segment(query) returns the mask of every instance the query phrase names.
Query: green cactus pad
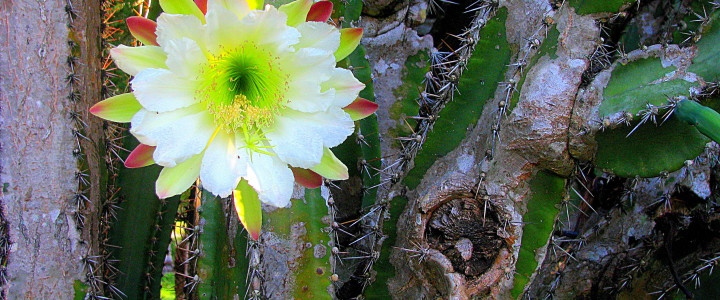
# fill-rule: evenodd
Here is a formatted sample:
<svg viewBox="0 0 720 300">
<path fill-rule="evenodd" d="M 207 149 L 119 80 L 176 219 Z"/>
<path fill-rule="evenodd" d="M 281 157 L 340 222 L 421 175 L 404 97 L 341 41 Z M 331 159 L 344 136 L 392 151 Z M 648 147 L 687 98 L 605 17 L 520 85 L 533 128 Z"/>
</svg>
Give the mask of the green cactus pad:
<svg viewBox="0 0 720 300">
<path fill-rule="evenodd" d="M 601 169 L 623 177 L 652 177 L 657 176 L 663 172 L 671 172 L 680 169 L 686 160 L 693 159 L 703 152 L 706 144 L 709 140 L 692 126 L 672 117 L 659 127 L 649 124 L 642 125 L 630 136 L 626 137 L 634 127 L 625 127 L 625 126 L 597 133 L 596 139 L 598 146 L 595 162 L 596 166 Z"/>
<path fill-rule="evenodd" d="M 650 104 L 654 106 L 661 106 L 667 103 L 669 96 L 690 96 L 689 89 L 698 84 L 679 79 L 678 79 L 651 85 L 640 86 L 612 96 L 606 96 L 599 110 L 601 118 L 617 112 L 628 112 L 636 115 L 641 110 L 646 109 L 646 105 Z"/>
<path fill-rule="evenodd" d="M 622 8 L 627 6 L 628 4 L 636 2 L 636 0 L 608 0 L 604 1 L 590 0 L 569 0 L 568 4 L 576 9 L 575 12 L 582 15 L 586 14 L 599 13 L 615 13 L 619 12 Z"/>
<path fill-rule="evenodd" d="M 716 11 L 712 15 L 710 19 L 713 20 L 712 25 L 703 30 L 702 37 L 697 44 L 697 54 L 693 60 L 693 63 L 688 70 L 689 71 L 701 76 L 707 81 L 716 81 L 720 80 L 720 65 L 718 62 L 720 59 L 720 36 L 720 22 L 717 21 L 720 11 Z"/>
<path fill-rule="evenodd" d="M 599 114 L 601 118 L 620 112 L 628 112 L 634 114 L 646 108 L 647 103 L 656 106 L 664 105 L 667 101 L 667 97 L 682 96 L 680 95 L 688 96 L 690 88 L 698 85 L 698 84 L 679 79 L 671 80 L 653 84 L 650 83 L 661 79 L 666 74 L 675 70 L 674 67 L 663 68 L 659 58 L 648 58 L 638 60 L 625 64 L 618 65 L 612 72 L 612 76 L 603 93 L 603 101 L 599 109 Z"/>
<path fill-rule="evenodd" d="M 79 280 L 75 280 L 73 284 L 74 294 L 73 300 L 84 300 L 86 297 L 88 289 L 88 285 Z"/>
<path fill-rule="evenodd" d="M 668 68 L 663 68 L 660 58 L 646 58 L 619 65 L 612 71 L 612 77 L 604 91 L 604 96 L 607 97 L 617 95 L 647 84 L 653 81 L 660 79 L 666 74 L 676 69 L 674 67 Z"/>
<path fill-rule="evenodd" d="M 296 210 L 296 217 L 305 222 L 307 233 L 306 241 L 312 245 L 305 250 L 300 261 L 300 268 L 298 268 L 295 293 L 295 299 L 332 299 L 328 293 L 328 287 L 330 283 L 329 277 L 333 274 L 330 262 L 330 247 L 328 241 L 331 239 L 327 230 L 329 224 L 322 222 L 328 215 L 328 208 L 326 204 L 326 200 L 322 197 L 320 188 L 305 190 L 305 203 L 294 203 L 293 206 Z"/>
<path fill-rule="evenodd" d="M 536 251 L 546 245 L 554 227 L 554 221 L 559 211 L 559 204 L 563 199 L 565 191 L 565 179 L 547 171 L 539 171 L 530 182 L 530 186 L 531 194 L 530 199 L 527 203 L 527 212 L 523 217 L 523 234 L 517 263 L 513 289 L 511 291 L 513 298 L 517 298 L 522 292 L 535 270 L 538 264 L 536 257 Z"/>
<path fill-rule="evenodd" d="M 499 82 L 503 81 L 511 56 L 510 46 L 506 38 L 506 29 L 505 25 L 508 13 L 505 7 L 499 9 L 495 17 L 488 21 L 484 28 L 480 32 L 480 38 L 467 65 L 467 69 L 460 78 L 458 84 L 458 91 L 452 101 L 441 111 L 432 131 L 428 135 L 422 150 L 416 155 L 414 167 L 409 173 L 405 180 L 406 185 L 411 188 L 416 188 L 425 173 L 435 161 L 457 147 L 465 136 L 468 127 L 473 126 L 477 121 L 487 100 L 493 97 Z"/>
</svg>

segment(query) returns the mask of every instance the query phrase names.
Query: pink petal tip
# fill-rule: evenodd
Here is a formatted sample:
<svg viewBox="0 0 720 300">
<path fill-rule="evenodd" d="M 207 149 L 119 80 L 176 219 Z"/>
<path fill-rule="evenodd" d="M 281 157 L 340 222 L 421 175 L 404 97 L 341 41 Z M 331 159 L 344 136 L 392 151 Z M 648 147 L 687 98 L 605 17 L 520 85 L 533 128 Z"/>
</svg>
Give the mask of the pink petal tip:
<svg viewBox="0 0 720 300">
<path fill-rule="evenodd" d="M 291 171 L 292 171 L 296 182 L 301 185 L 307 188 L 312 189 L 320 187 L 322 184 L 322 176 L 313 171 L 306 169 L 291 167 Z"/>
<path fill-rule="evenodd" d="M 362 119 L 371 115 L 378 109 L 378 104 L 363 98 L 357 98 L 357 99 L 343 109 L 343 110 L 349 114 L 354 121 Z"/>
<path fill-rule="evenodd" d="M 141 42 L 146 45 L 158 45 L 157 41 L 157 37 L 156 33 L 157 23 L 149 19 L 142 17 L 137 16 L 133 16 L 126 19 L 126 23 L 131 33 L 135 38 Z"/>
<path fill-rule="evenodd" d="M 128 168 L 137 168 L 144 167 L 150 165 L 154 163 L 153 154 L 156 148 L 155 146 L 151 146 L 140 144 L 131 152 L 125 161 L 124 165 Z"/>
<path fill-rule="evenodd" d="M 333 10 L 333 3 L 330 1 L 321 1 L 314 3 L 310 9 L 306 18 L 306 21 L 327 22 L 331 15 Z"/>
</svg>

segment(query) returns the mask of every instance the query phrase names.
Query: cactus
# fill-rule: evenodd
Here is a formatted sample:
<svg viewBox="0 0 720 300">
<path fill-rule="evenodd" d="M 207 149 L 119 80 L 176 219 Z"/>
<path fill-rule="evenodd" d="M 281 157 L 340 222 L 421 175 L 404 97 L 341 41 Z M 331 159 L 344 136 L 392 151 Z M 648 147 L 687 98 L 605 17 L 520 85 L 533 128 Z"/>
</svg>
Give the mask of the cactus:
<svg viewBox="0 0 720 300">
<path fill-rule="evenodd" d="M 604 126 L 627 125 L 634 123 L 632 129 L 618 128 L 599 133 L 597 137 L 598 147 L 596 161 L 598 167 L 621 176 L 630 177 L 634 176 L 651 177 L 681 168 L 686 161 L 698 156 L 703 150 L 708 140 L 696 131 L 681 122 L 677 122 L 669 115 L 673 113 L 676 118 L 696 126 L 700 133 L 716 140 L 714 123 L 720 119 L 715 111 L 685 99 L 699 94 L 698 90 L 713 89 L 706 81 L 693 82 L 678 78 L 678 74 L 694 74 L 709 79 L 716 77 L 718 68 L 707 60 L 715 56 L 715 49 L 706 45 L 716 40 L 717 32 L 713 21 L 716 11 L 712 16 L 708 16 L 701 29 L 707 32 L 698 44 L 698 53 L 689 66 L 678 64 L 665 67 L 668 62 L 652 57 L 653 49 L 633 51 L 628 57 L 641 57 L 650 53 L 651 57 L 619 62 L 612 71 L 611 77 L 603 92 L 603 100 L 598 112 Z M 666 57 L 671 55 L 670 50 L 660 51 Z M 661 124 L 655 128 L 643 124 L 648 123 Z M 622 153 L 633 153 L 632 158 Z M 662 110 L 666 111 L 659 122 Z M 628 138 L 621 138 L 623 133 Z"/>
<path fill-rule="evenodd" d="M 112 258 L 118 261 L 116 268 L 125 275 L 117 279 L 117 288 L 126 296 L 132 298 L 153 298 L 159 295 L 163 267 L 178 206 L 181 196 L 160 200 L 155 194 L 153 180 L 161 170 L 157 167 L 146 167 L 142 169 L 123 169 L 119 175 L 120 198 L 125 201 L 118 203 L 117 221 L 112 225 L 110 244 L 120 246 L 112 252 Z"/>
<path fill-rule="evenodd" d="M 586 14 L 599 13 L 615 13 L 619 12 L 623 10 L 622 8 L 628 6 L 637 1 L 633 0 L 621 0 L 605 1 L 601 2 L 593 1 L 571 0 L 568 5 L 575 8 L 577 13 L 582 15 Z"/>
<path fill-rule="evenodd" d="M 197 279 L 193 278 L 193 283 L 196 287 L 197 296 L 204 299 L 208 298 L 227 299 L 235 297 L 243 297 L 247 291 L 246 286 L 249 263 L 246 253 L 247 238 L 239 226 L 238 221 L 234 218 L 234 212 L 230 205 L 228 199 L 221 199 L 206 191 L 201 191 L 201 203 L 199 209 L 200 225 L 197 230 L 199 237 L 199 245 L 192 254 L 197 256 Z"/>
<path fill-rule="evenodd" d="M 467 70 L 460 77 L 448 67 L 448 77 L 444 83 L 458 86 L 446 90 L 458 89 L 459 94 L 449 94 L 449 103 L 438 115 L 432 131 L 424 138 L 434 141 L 425 145 L 415 158 L 415 165 L 405 179 L 407 186 L 414 189 L 420 182 L 421 176 L 437 158 L 443 156 L 456 147 L 463 138 L 468 127 L 476 122 L 484 106 L 484 102 L 491 97 L 502 80 L 507 67 L 510 63 L 510 45 L 506 42 L 505 27 L 507 12 L 501 8 L 492 19 L 486 20 L 482 16 L 478 17 L 478 27 L 483 26 L 479 33 L 467 35 L 468 42 L 464 47 L 473 48 L 472 53 L 462 54 L 458 53 L 458 59 L 467 59 Z M 435 91 L 431 89 L 427 93 L 436 93 L 443 92 L 443 86 L 438 86 Z M 513 86 L 507 86 L 508 91 L 513 91 Z"/>
<path fill-rule="evenodd" d="M 83 61 L 91 57 L 80 21 L 87 16 L 67 1 L 67 71 L 63 75 L 63 94 L 69 104 L 70 121 L 62 128 L 72 134 L 73 167 L 68 227 L 82 235 L 81 277 L 71 279 L 74 298 L 248 298 L 252 299 L 443 298 L 595 298 L 704 295 L 713 298 L 711 267 L 717 264 L 718 242 L 716 193 L 720 120 L 718 96 L 718 1 L 600 1 L 580 0 L 558 1 L 483 0 L 458 3 L 444 1 L 392 3 L 352 0 L 333 2 L 332 23 L 339 27 L 364 27 L 364 42 L 337 65 L 347 68 L 366 86 L 359 96 L 380 106 L 379 112 L 356 122 L 353 135 L 322 159 L 342 162 L 348 167 L 349 181 L 312 181 L 313 190 L 296 184 L 289 207 L 277 208 L 262 204 L 249 179 L 242 179 L 229 198 L 214 197 L 211 185 L 198 181 L 180 196 L 160 200 L 155 193 L 158 166 L 138 167 L 152 162 L 149 150 L 128 134 L 126 127 L 89 118 L 83 101 L 97 100 L 83 83 L 89 73 Z M 106 0 L 104 44 L 136 44 L 123 20 L 134 15 L 158 16 L 162 9 L 199 15 L 205 0 L 135 2 Z M 120 74 L 106 57 L 103 73 L 105 103 L 125 103 L 125 109 L 102 115 L 109 120 L 124 121 L 142 105 L 128 91 L 129 76 Z M 2 200 L 0 211 L 0 285 L 17 286 L 17 275 L 5 271 L 13 261 L 10 245 L 18 240 L 15 204 L 24 202 Z M 304 176 L 319 175 L 308 170 L 294 169 L 300 185 Z M 17 194 L 14 183 L 3 185 L 3 194 Z M 133 33 L 142 43 L 153 43 L 146 33 Z M 17 297 L 12 290 L 2 290 L 2 297 Z M 248 146 L 263 150 L 264 139 Z M 292 1 L 276 0 L 275 7 Z"/>
<path fill-rule="evenodd" d="M 555 219 L 558 214 L 559 205 L 565 196 L 565 179 L 554 174 L 544 172 L 535 175 L 530 182 L 530 190 L 532 194 L 528 202 L 527 207 L 528 212 L 524 216 L 523 221 L 525 225 L 523 228 L 523 235 L 520 248 L 516 268 L 517 273 L 511 293 L 514 299 L 518 297 L 535 272 L 539 261 L 542 261 L 544 254 L 542 250 L 546 245 L 554 228 Z"/>
</svg>

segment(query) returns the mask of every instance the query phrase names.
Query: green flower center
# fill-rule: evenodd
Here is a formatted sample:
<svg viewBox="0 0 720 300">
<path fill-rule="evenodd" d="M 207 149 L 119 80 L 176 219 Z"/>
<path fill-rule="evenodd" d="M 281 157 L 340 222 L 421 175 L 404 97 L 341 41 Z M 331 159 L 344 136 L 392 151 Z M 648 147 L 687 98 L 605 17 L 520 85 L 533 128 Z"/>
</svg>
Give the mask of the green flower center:
<svg viewBox="0 0 720 300">
<path fill-rule="evenodd" d="M 200 77 L 202 81 L 201 87 L 198 93 L 208 110 L 213 116 L 217 125 L 230 132 L 236 132 L 240 130 L 247 132 L 257 130 L 271 125 L 277 113 L 284 105 L 284 95 L 287 89 L 287 81 L 288 75 L 281 70 L 276 62 L 278 58 L 252 44 L 247 44 L 210 58 Z"/>
</svg>

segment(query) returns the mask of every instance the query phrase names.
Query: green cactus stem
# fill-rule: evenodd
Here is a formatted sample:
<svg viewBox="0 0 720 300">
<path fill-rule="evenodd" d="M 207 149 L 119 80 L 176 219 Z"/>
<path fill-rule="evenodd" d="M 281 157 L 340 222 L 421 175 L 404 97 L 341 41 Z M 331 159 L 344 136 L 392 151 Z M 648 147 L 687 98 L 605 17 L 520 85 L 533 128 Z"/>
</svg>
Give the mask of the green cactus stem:
<svg viewBox="0 0 720 300">
<path fill-rule="evenodd" d="M 411 189 L 417 187 L 428 168 L 433 164 L 436 159 L 445 155 L 461 143 L 469 126 L 476 123 L 487 100 L 493 97 L 499 82 L 503 81 L 504 75 L 511 58 L 510 46 L 506 38 L 506 29 L 507 9 L 503 7 L 498 10 L 495 17 L 487 21 L 486 25 L 480 30 L 480 37 L 467 64 L 467 68 L 457 82 L 457 88 L 458 92 L 440 113 L 432 131 L 428 133 L 423 149 L 415 156 L 415 166 L 408 174 L 404 182 Z"/>
<path fill-rule="evenodd" d="M 620 12 L 624 8 L 628 7 L 637 0 L 609 0 L 605 1 L 587 0 L 569 0 L 568 5 L 575 8 L 577 10 L 575 12 L 582 15 L 596 13 L 616 13 Z"/>
<path fill-rule="evenodd" d="M 201 204 L 199 210 L 200 217 L 199 233 L 200 246 L 198 247 L 197 274 L 198 278 L 197 287 L 198 296 L 202 299 L 231 299 L 244 297 L 246 292 L 246 279 L 249 264 L 246 255 L 247 238 L 245 233 L 238 221 L 237 216 L 228 199 L 219 198 L 204 190 L 201 196 Z"/>
<path fill-rule="evenodd" d="M 720 114 L 714 110 L 708 107 L 706 107 L 694 101 L 686 99 L 683 99 L 677 103 L 674 114 L 678 119 L 686 122 L 691 125 L 695 126 L 696 129 L 709 138 L 716 142 L 720 142 Z"/>
<path fill-rule="evenodd" d="M 290 273 L 287 282 L 292 282 L 291 294 L 294 299 L 331 299 L 330 288 L 333 269 L 331 265 L 330 244 L 331 238 L 330 234 L 331 220 L 328 213 L 327 200 L 322 194 L 321 188 L 315 189 L 306 189 L 304 199 L 293 199 L 290 207 L 278 209 L 271 212 L 266 212 L 265 218 L 264 231 L 275 235 L 274 240 L 280 241 L 300 250 L 299 257 L 293 258 L 289 265 Z M 294 251 L 286 249 L 280 251 L 289 255 L 297 255 Z"/>
<path fill-rule="evenodd" d="M 516 267 L 516 273 L 513 288 L 511 292 L 513 298 L 517 298 L 522 292 L 538 265 L 538 260 L 535 258 L 539 250 L 547 245 L 549 239 L 554 227 L 554 222 L 559 210 L 559 206 L 565 194 L 565 179 L 549 172 L 543 171 L 539 171 L 530 182 L 531 197 L 527 203 L 527 212 L 523 217 L 523 233 L 520 250 Z"/>
<path fill-rule="evenodd" d="M 699 84 L 679 79 L 665 81 L 658 83 L 650 83 L 661 79 L 668 73 L 675 71 L 675 67 L 664 68 L 659 58 L 646 58 L 619 65 L 612 71 L 611 78 L 603 92 L 603 101 L 599 109 L 601 119 L 619 112 L 635 114 L 646 108 L 648 104 L 655 106 L 661 106 L 665 104 L 668 96 L 690 96 L 689 89 Z"/>
<path fill-rule="evenodd" d="M 118 204 L 117 215 L 117 221 L 112 224 L 110 244 L 117 246 L 112 252 L 112 257 L 118 261 L 116 267 L 122 275 L 117 277 L 117 288 L 129 299 L 151 299 L 159 296 L 163 265 L 180 199 L 180 195 L 166 199 L 158 199 L 155 193 L 155 181 L 162 167 L 155 165 L 145 167 L 135 169 L 121 168 L 119 174 L 120 199 L 125 199 Z M 138 144 L 134 137 L 128 136 L 125 143 L 125 149 L 132 149 Z"/>
</svg>

